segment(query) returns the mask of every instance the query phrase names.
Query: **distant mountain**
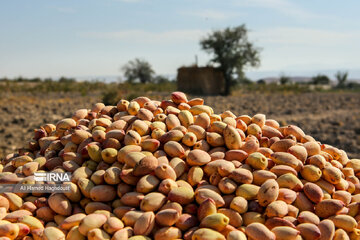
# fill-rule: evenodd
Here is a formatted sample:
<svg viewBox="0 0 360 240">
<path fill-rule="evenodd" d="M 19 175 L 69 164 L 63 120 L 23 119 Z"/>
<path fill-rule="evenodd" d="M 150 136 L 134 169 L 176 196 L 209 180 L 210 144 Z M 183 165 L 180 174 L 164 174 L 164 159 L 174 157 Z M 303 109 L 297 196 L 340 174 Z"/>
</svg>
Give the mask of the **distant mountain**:
<svg viewBox="0 0 360 240">
<path fill-rule="evenodd" d="M 99 81 L 108 83 L 115 82 L 120 82 L 120 76 L 112 75 L 107 75 L 102 76 L 79 76 L 74 78 L 78 81 Z"/>
<path fill-rule="evenodd" d="M 336 82 L 335 76 L 334 76 L 337 71 L 338 70 L 316 70 L 318 71 L 312 70 L 313 71 L 308 70 L 304 71 L 300 70 L 272 71 L 264 71 L 250 70 L 245 73 L 248 78 L 254 81 L 256 81 L 262 79 L 268 79 L 268 81 L 278 81 L 278 80 L 282 75 L 287 76 L 293 79 L 297 82 L 304 82 L 308 81 L 314 76 L 321 74 L 327 75 L 331 80 Z M 360 69 L 350 69 L 346 70 L 349 74 L 348 79 L 349 82 L 356 82 L 360 83 Z"/>
<path fill-rule="evenodd" d="M 83 76 L 73 77 L 78 81 L 99 81 L 108 83 L 117 82 L 117 83 L 125 81 L 124 80 L 124 78 L 119 75 L 101 75 L 97 76 Z M 164 74 L 160 75 L 163 76 L 171 80 L 176 78 L 176 75 L 174 74 Z"/>
<path fill-rule="evenodd" d="M 309 83 L 312 81 L 312 78 L 308 77 L 289 77 L 290 81 L 290 82 L 294 83 L 298 83 L 302 84 Z M 261 80 L 266 81 L 264 82 L 268 84 L 271 83 L 279 83 L 280 81 L 280 77 L 269 77 L 265 78 L 262 78 L 257 80 L 257 81 Z M 360 79 L 348 79 L 347 82 L 353 82 L 360 83 Z M 330 80 L 331 85 L 333 85 L 337 83 L 337 81 L 333 79 Z"/>
<path fill-rule="evenodd" d="M 292 82 L 302 83 L 306 83 L 310 81 L 312 77 L 320 73 L 327 75 L 333 82 L 337 82 L 333 75 L 337 72 L 333 71 L 327 70 L 329 71 L 297 71 L 299 72 L 293 71 L 286 72 L 281 73 L 280 71 L 247 71 L 245 75 L 253 81 L 257 81 L 263 79 L 267 83 L 278 82 L 280 78 L 279 76 L 282 74 L 289 77 Z M 119 82 L 122 76 L 118 75 L 99 75 L 97 76 L 80 76 L 74 77 L 76 80 L 81 81 L 89 80 L 92 81 L 101 81 L 109 83 L 112 82 Z M 354 70 L 349 70 L 349 77 L 348 82 L 355 82 L 360 83 L 360 71 Z M 166 77 L 170 79 L 176 79 L 176 74 L 162 74 Z"/>
</svg>

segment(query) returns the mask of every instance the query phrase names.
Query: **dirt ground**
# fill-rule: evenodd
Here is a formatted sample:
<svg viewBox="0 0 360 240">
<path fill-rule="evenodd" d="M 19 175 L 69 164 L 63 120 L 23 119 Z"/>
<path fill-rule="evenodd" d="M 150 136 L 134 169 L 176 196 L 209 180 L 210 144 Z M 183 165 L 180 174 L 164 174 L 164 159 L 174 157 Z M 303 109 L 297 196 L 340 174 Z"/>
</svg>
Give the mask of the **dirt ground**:
<svg viewBox="0 0 360 240">
<path fill-rule="evenodd" d="M 232 110 L 236 115 L 262 113 L 266 114 L 268 118 L 273 118 L 284 124 L 295 124 L 299 126 L 307 133 L 323 143 L 327 143 L 345 150 L 351 158 L 360 158 L 360 93 L 318 93 L 296 94 L 273 94 L 264 95 L 252 93 L 229 97 L 213 96 L 204 97 L 206 104 L 212 106 L 217 114 L 226 110 Z M 1 94 L 0 99 L 0 158 L 24 146 L 27 140 L 31 138 L 34 129 L 45 123 L 55 123 L 62 118 L 71 116 L 72 112 L 80 108 L 89 108 L 93 103 L 101 101 L 101 94 L 94 94 L 85 97 L 77 93 L 51 93 L 39 96 L 21 93 L 15 94 Z"/>
</svg>

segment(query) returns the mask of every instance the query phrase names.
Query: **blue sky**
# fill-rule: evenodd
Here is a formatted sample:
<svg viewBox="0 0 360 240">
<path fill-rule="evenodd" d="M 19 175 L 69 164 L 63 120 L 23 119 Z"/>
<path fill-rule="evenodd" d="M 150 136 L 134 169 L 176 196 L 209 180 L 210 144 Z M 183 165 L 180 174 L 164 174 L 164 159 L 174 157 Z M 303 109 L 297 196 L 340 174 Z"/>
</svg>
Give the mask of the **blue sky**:
<svg viewBox="0 0 360 240">
<path fill-rule="evenodd" d="M 157 74 L 175 75 L 178 66 L 194 64 L 196 54 L 200 65 L 206 64 L 211 57 L 200 49 L 199 40 L 209 32 L 231 26 L 235 26 L 245 23 L 250 30 L 249 37 L 255 44 L 263 49 L 261 53 L 261 66 L 256 69 L 249 69 L 246 74 L 254 79 L 266 76 L 278 76 L 282 73 L 294 76 L 322 73 L 331 74 L 338 70 L 348 70 L 351 78 L 360 78 L 360 16 L 357 12 L 360 8 L 360 1 L 305 0 L 299 1 L 281 0 L 164 0 L 32 0 L 1 0 L 0 5 L 0 76 L 51 77 L 67 76 L 76 77 L 116 76 L 121 74 L 119 68 L 128 61 L 137 57 L 149 60 Z"/>
</svg>

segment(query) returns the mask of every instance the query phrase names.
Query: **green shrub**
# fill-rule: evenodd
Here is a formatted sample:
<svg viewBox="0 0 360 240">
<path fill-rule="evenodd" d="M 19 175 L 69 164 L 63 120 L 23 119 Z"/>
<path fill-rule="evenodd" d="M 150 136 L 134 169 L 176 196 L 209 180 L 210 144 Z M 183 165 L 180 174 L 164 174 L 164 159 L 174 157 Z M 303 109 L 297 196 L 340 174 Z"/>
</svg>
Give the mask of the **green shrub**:
<svg viewBox="0 0 360 240">
<path fill-rule="evenodd" d="M 104 91 L 102 94 L 102 102 L 106 105 L 116 105 L 119 99 L 118 98 L 118 90 L 116 89 L 109 89 L 111 90 Z"/>
</svg>

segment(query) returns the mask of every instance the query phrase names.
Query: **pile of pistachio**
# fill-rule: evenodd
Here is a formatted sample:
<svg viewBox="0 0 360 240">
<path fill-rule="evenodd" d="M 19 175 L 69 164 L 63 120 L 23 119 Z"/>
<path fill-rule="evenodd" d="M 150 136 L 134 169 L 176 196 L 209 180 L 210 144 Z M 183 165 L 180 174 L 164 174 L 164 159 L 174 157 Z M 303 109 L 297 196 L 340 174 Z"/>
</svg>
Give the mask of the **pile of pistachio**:
<svg viewBox="0 0 360 240">
<path fill-rule="evenodd" d="M 188 240 L 275 240 L 360 239 L 359 221 L 360 217 L 360 159 L 349 159 L 344 151 L 332 146 L 320 143 L 294 125 L 282 126 L 275 120 L 269 119 L 263 114 L 237 116 L 229 110 L 217 115 L 201 98 L 189 99 L 183 92 L 172 92 L 170 100 L 155 101 L 143 96 L 129 101 L 121 99 L 115 107 L 97 103 L 90 109 L 78 109 L 71 118 L 66 118 L 55 124 L 47 124 L 35 130 L 33 139 L 19 153 L 7 155 L 0 164 L 0 184 L 54 184 L 54 182 L 36 182 L 33 174 L 39 172 L 71 172 L 71 181 L 62 183 L 69 186 L 70 191 L 53 193 L 26 193 L 6 192 L 0 194 L 0 240 L 17 239 L 32 240 L 79 240 L 83 239 L 140 240 L 152 239 L 159 240 L 183 239 Z"/>
</svg>

